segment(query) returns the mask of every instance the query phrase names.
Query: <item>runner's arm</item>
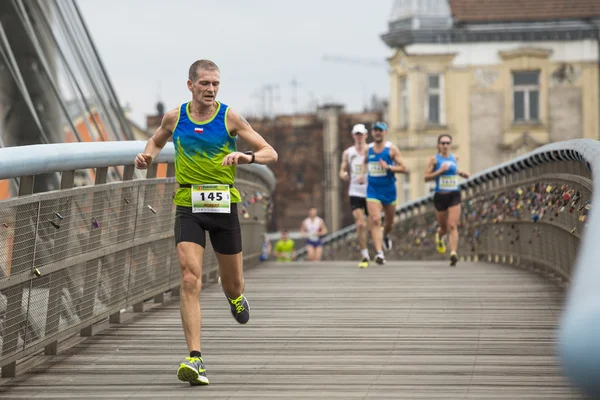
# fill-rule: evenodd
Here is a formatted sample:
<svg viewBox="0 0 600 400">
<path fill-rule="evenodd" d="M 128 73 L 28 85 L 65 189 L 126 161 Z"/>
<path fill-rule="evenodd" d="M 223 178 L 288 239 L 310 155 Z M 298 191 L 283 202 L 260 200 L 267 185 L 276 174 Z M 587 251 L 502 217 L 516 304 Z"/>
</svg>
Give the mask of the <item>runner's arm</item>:
<svg viewBox="0 0 600 400">
<path fill-rule="evenodd" d="M 278 155 L 271 145 L 269 145 L 261 135 L 255 131 L 244 117 L 238 114 L 234 110 L 230 109 L 227 113 L 227 118 L 226 123 L 229 130 L 232 135 L 236 135 L 248 143 L 254 153 L 254 163 L 261 164 L 269 164 L 278 161 Z M 244 160 L 246 164 L 250 162 L 252 157 L 244 154 L 245 159 Z"/>
<path fill-rule="evenodd" d="M 293 245 L 292 250 L 292 259 L 295 259 L 297 255 L 297 253 L 295 247 L 295 241 L 292 240 Z"/>
<path fill-rule="evenodd" d="M 340 166 L 340 179 L 345 180 L 349 177 L 348 167 L 347 156 L 347 150 L 345 150 L 342 155 L 342 160 Z"/>
<path fill-rule="evenodd" d="M 320 223 L 321 223 L 320 229 L 319 231 L 319 235 L 322 236 L 326 235 L 328 232 L 327 226 L 326 225 L 324 221 L 324 220 L 321 219 Z"/>
<path fill-rule="evenodd" d="M 393 145 L 391 148 L 391 156 L 394 161 L 396 164 L 395 166 L 389 165 L 389 169 L 391 172 L 398 173 L 408 173 L 409 171 L 405 164 L 400 152 L 400 151 L 397 147 Z"/>
<path fill-rule="evenodd" d="M 306 229 L 305 222 L 304 220 L 301 225 L 300 232 L 302 236 L 305 236 L 307 231 Z"/>
<path fill-rule="evenodd" d="M 431 181 L 437 179 L 435 178 L 443 173 L 442 169 L 441 168 L 436 171 L 434 171 L 436 160 L 435 156 L 434 156 L 429 159 L 429 160 L 427 168 L 425 172 L 425 176 L 424 178 L 425 182 Z"/>
<path fill-rule="evenodd" d="M 163 117 L 161 124 L 157 129 L 153 136 L 148 140 L 143 153 L 138 154 L 134 162 L 137 168 L 144 169 L 148 167 L 156 158 L 164 147 L 173 133 L 179 114 L 179 109 L 177 108 L 168 111 Z"/>
<path fill-rule="evenodd" d="M 275 245 L 274 252 L 273 250 L 273 255 L 280 258 L 281 254 L 280 250 L 282 243 L 280 239 Z"/>
<path fill-rule="evenodd" d="M 368 152 L 363 159 L 363 163 L 361 164 L 361 168 L 360 175 L 358 179 L 358 182 L 362 184 L 365 182 L 365 176 L 367 171 L 368 159 Z"/>
</svg>

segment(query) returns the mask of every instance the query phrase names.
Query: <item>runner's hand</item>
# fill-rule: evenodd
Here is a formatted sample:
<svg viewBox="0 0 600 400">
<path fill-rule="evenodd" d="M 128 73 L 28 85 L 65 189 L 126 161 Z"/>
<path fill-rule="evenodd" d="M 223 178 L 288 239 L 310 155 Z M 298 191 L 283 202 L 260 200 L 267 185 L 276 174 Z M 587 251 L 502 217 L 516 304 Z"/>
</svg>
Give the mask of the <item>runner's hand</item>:
<svg viewBox="0 0 600 400">
<path fill-rule="evenodd" d="M 137 169 L 146 169 L 152 163 L 153 159 L 152 155 L 151 155 L 147 153 L 139 153 L 136 157 L 134 161 L 134 164 Z"/>
<path fill-rule="evenodd" d="M 450 164 L 448 162 L 444 162 L 440 167 L 440 171 L 444 172 L 448 170 L 450 168 Z"/>
<path fill-rule="evenodd" d="M 388 163 L 385 160 L 381 159 L 379 161 L 380 166 L 384 169 L 387 170 L 389 167 Z"/>
<path fill-rule="evenodd" d="M 245 154 L 241 152 L 234 152 L 225 156 L 224 160 L 223 158 L 222 166 L 228 166 L 244 164 L 249 164 L 252 159 L 253 158 L 249 155 Z"/>
<path fill-rule="evenodd" d="M 365 183 L 365 179 L 364 175 L 361 174 L 357 179 L 357 181 L 359 184 L 363 184 Z"/>
<path fill-rule="evenodd" d="M 342 174 L 341 180 L 342 179 L 344 181 L 348 181 L 349 179 L 349 175 L 347 171 L 344 171 Z"/>
</svg>

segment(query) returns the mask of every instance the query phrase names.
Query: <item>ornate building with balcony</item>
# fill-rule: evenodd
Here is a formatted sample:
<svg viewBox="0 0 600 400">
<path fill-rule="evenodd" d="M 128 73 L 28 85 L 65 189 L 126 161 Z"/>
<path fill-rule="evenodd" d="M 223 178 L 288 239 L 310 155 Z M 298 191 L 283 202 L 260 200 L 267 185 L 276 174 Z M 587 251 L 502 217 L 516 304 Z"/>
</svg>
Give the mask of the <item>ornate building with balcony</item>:
<svg viewBox="0 0 600 400">
<path fill-rule="evenodd" d="M 525 2 L 514 0 L 395 0 L 387 33 L 381 37 L 394 53 L 389 59 L 390 81 L 389 114 L 390 137 L 400 148 L 413 173 L 399 179 L 399 203 L 425 195 L 432 187 L 424 182 L 424 173 L 429 157 L 435 153 L 438 134 L 450 134 L 453 138 L 453 150 L 460 158 L 461 169 L 476 172 L 547 143 L 575 138 L 600 138 L 599 97 L 600 2 L 593 0 L 529 0 Z"/>
</svg>

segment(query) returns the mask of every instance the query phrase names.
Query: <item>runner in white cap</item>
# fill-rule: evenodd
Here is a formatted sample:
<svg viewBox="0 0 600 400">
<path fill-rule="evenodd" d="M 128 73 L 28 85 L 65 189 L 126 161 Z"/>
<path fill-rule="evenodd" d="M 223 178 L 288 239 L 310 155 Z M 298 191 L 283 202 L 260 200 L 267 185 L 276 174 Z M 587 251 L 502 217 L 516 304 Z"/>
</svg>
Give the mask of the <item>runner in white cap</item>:
<svg viewBox="0 0 600 400">
<path fill-rule="evenodd" d="M 343 152 L 340 170 L 340 179 L 350 182 L 348 191 L 352 213 L 355 221 L 360 247 L 361 245 L 361 260 L 359 264 L 359 268 L 366 268 L 369 266 L 370 258 L 367 245 L 367 232 L 366 223 L 368 225 L 366 197 L 367 184 L 358 182 L 364 157 L 368 149 L 366 142 L 368 131 L 364 124 L 356 124 L 351 131 L 354 139 L 354 145 L 348 148 Z"/>
</svg>

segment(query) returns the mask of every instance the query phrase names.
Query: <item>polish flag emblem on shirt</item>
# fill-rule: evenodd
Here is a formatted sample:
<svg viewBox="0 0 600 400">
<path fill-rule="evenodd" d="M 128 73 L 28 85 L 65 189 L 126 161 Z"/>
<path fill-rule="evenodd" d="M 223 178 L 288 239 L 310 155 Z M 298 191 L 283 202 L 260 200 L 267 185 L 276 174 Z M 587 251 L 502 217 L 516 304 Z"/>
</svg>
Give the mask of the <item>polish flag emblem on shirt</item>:
<svg viewBox="0 0 600 400">
<path fill-rule="evenodd" d="M 203 133 L 203 128 L 196 127 L 195 129 L 194 127 L 194 132 L 197 133 Z"/>
</svg>

